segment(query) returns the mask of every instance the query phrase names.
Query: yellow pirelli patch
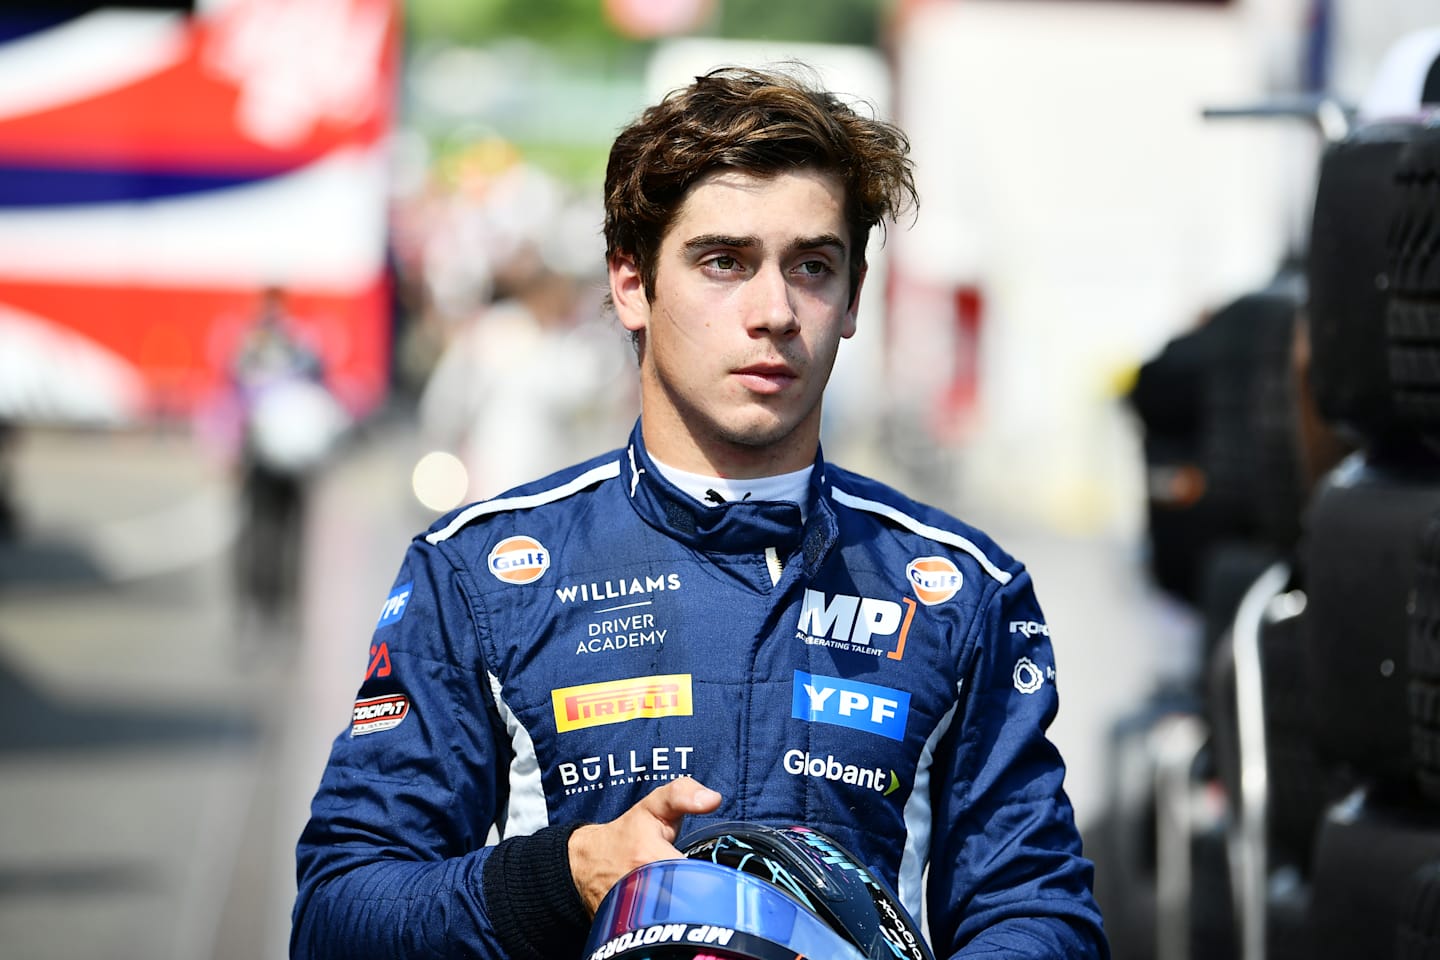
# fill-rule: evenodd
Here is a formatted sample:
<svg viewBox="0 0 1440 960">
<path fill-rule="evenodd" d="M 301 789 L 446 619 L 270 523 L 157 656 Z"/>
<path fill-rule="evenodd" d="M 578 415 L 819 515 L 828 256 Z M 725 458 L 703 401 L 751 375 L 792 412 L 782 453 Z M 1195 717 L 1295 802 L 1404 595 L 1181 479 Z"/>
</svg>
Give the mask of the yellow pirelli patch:
<svg viewBox="0 0 1440 960">
<path fill-rule="evenodd" d="M 694 715 L 690 674 L 643 677 L 587 684 L 552 690 L 552 702 L 557 731 L 564 732 L 644 718 Z"/>
</svg>

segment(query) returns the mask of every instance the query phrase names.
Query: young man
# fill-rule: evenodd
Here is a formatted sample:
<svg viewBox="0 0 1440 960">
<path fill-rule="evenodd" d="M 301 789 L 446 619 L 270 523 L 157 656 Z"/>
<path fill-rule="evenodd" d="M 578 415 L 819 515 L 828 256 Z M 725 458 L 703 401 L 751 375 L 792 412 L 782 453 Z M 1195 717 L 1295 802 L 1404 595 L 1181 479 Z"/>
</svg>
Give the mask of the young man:
<svg viewBox="0 0 1440 960">
<path fill-rule="evenodd" d="M 915 198 L 904 135 L 785 75 L 730 69 L 709 74 L 648 110 L 616 139 L 606 179 L 606 232 L 612 304 L 638 347 L 642 416 L 624 448 L 445 517 L 411 546 L 371 642 L 372 662 L 349 729 L 337 739 L 299 849 L 299 889 L 292 943 L 294 956 L 555 958 L 576 956 L 598 901 L 633 866 L 674 856 L 681 833 L 715 819 L 808 824 L 833 836 L 885 876 L 917 917 L 924 902 L 936 955 L 1077 958 L 1108 954 L 1057 755 L 1044 734 L 1057 709 L 1051 644 L 1026 571 L 976 529 L 824 461 L 819 450 L 821 398 L 840 341 L 854 334 L 869 230 Z"/>
</svg>

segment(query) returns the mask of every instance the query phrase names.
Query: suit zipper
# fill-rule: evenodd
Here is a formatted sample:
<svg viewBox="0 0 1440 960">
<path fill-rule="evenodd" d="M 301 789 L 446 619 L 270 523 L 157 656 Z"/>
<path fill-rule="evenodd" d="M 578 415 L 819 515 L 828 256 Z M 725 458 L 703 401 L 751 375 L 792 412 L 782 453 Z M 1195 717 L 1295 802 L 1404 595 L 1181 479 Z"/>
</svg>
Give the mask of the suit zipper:
<svg viewBox="0 0 1440 960">
<path fill-rule="evenodd" d="M 772 586 L 777 585 L 783 572 L 783 565 L 778 555 L 778 551 L 773 547 L 767 547 L 765 550 L 765 558 L 768 571 L 772 582 Z"/>
</svg>

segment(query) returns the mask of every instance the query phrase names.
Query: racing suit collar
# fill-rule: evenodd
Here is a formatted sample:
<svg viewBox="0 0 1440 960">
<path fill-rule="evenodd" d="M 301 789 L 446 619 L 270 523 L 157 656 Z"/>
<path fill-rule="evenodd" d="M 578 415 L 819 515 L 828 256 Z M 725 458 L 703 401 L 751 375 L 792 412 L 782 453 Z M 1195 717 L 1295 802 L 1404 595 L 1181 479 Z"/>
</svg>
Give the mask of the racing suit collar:
<svg viewBox="0 0 1440 960">
<path fill-rule="evenodd" d="M 808 521 L 802 526 L 800 509 L 794 503 L 779 501 L 744 501 L 712 505 L 701 503 L 665 479 L 646 450 L 638 419 L 621 458 L 621 476 L 635 510 L 648 524 L 689 547 L 708 553 L 747 554 L 775 548 L 782 557 L 790 555 L 803 543 L 806 572 L 813 571 L 837 537 L 837 526 L 827 493 L 826 467 L 822 451 L 818 450 L 810 479 Z"/>
</svg>

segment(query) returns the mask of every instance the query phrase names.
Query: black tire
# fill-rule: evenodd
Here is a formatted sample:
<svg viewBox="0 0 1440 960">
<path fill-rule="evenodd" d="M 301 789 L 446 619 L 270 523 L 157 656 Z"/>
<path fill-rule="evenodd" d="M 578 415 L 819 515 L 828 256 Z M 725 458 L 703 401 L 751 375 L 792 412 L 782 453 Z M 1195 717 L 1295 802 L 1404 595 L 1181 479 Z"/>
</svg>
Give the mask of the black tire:
<svg viewBox="0 0 1440 960">
<path fill-rule="evenodd" d="M 1346 766 L 1326 761 L 1319 750 L 1306 671 L 1299 669 L 1309 637 L 1301 615 L 1266 623 L 1262 628 L 1261 649 L 1269 798 L 1267 824 L 1268 861 L 1271 871 L 1292 867 L 1301 877 L 1310 875 L 1314 838 L 1327 806 L 1356 786 Z M 1227 633 L 1211 667 L 1212 741 L 1218 775 L 1236 816 L 1240 794 L 1240 763 L 1235 700 L 1235 682 L 1231 635 Z"/>
<path fill-rule="evenodd" d="M 1395 407 L 1402 417 L 1433 439 L 1440 433 L 1440 128 L 1422 126 L 1398 157 L 1396 175 L 1396 209 L 1394 226 L 1389 235 L 1387 255 L 1391 287 L 1387 316 L 1390 373 Z"/>
<path fill-rule="evenodd" d="M 1307 876 L 1311 870 L 1314 839 L 1327 807 L 1355 786 L 1348 768 L 1325 762 L 1319 749 L 1312 706 L 1315 699 L 1307 685 L 1307 673 L 1298 667 L 1305 659 L 1310 636 L 1302 615 L 1267 624 L 1262 639 L 1268 775 L 1270 791 L 1268 826 L 1271 846 L 1271 868 L 1289 864 Z"/>
<path fill-rule="evenodd" d="M 1432 800 L 1440 801 L 1440 514 L 1428 518 L 1419 540 L 1414 588 L 1409 607 L 1408 626 L 1409 705 L 1411 722 L 1411 745 L 1418 783 L 1423 795 Z"/>
<path fill-rule="evenodd" d="M 1294 354 L 1298 301 L 1294 292 L 1277 286 L 1272 290 L 1244 295 L 1217 312 L 1208 324 L 1215 338 L 1215 353 L 1205 379 L 1202 461 L 1209 485 L 1207 492 L 1223 515 L 1234 516 L 1239 534 L 1286 551 L 1298 540 L 1304 493 L 1300 448 Z"/>
<path fill-rule="evenodd" d="M 1318 746 L 1327 761 L 1347 763 L 1362 775 L 1410 784 L 1414 778 L 1408 698 L 1410 629 L 1408 609 L 1418 568 L 1419 532 L 1428 518 L 1440 508 L 1440 472 L 1433 461 L 1378 464 L 1357 453 L 1329 474 L 1317 490 L 1307 515 L 1308 532 L 1302 549 L 1308 604 L 1305 620 L 1309 637 L 1302 662 L 1311 692 Z"/>
<path fill-rule="evenodd" d="M 1440 960 L 1440 861 L 1433 861 L 1419 867 L 1409 878 L 1401 899 L 1400 918 L 1396 938 L 1395 960 Z"/>
<path fill-rule="evenodd" d="M 1311 890 L 1308 884 L 1300 882 L 1293 872 L 1277 877 L 1272 875 L 1266 913 L 1266 947 L 1265 960 L 1314 960 L 1314 947 L 1309 915 Z"/>
<path fill-rule="evenodd" d="M 1246 591 L 1265 570 L 1285 558 L 1285 554 L 1272 547 L 1241 541 L 1228 541 L 1213 548 L 1204 565 L 1200 608 L 1205 662 L 1209 663 L 1221 655 L 1218 649 L 1221 639 L 1230 629 L 1239 605 Z"/>
<path fill-rule="evenodd" d="M 1157 355 L 1142 364 L 1127 399 L 1140 421 L 1143 437 L 1147 495 L 1148 566 L 1154 582 L 1162 589 L 1191 606 L 1199 603 L 1201 571 L 1209 548 L 1225 525 L 1205 495 L 1206 481 L 1200 461 L 1203 383 L 1213 350 L 1208 325 L 1172 338 Z"/>
<path fill-rule="evenodd" d="M 1194 958 L 1237 956 L 1239 941 L 1224 828 L 1218 825 L 1212 829 L 1196 832 L 1191 841 L 1190 956 Z"/>
<path fill-rule="evenodd" d="M 1129 399 L 1143 424 L 1147 476 L 1151 571 L 1157 584 L 1196 608 L 1205 605 L 1210 554 L 1222 544 L 1247 544 L 1284 553 L 1297 542 L 1307 483 L 1302 455 L 1295 346 L 1303 281 L 1294 271 L 1281 273 L 1268 289 L 1237 298 L 1196 329 L 1171 340 L 1160 354 L 1142 366 Z"/>
<path fill-rule="evenodd" d="M 1311 343 L 1310 388 L 1320 415 L 1350 433 L 1356 442 L 1389 442 L 1394 435 L 1402 432 L 1391 391 L 1386 335 L 1386 312 L 1390 282 L 1387 273 L 1387 242 L 1398 203 L 1395 173 L 1400 154 L 1417 133 L 1415 125 L 1390 123 L 1361 127 L 1344 140 L 1328 147 L 1321 160 L 1311 229 L 1309 259 L 1309 332 Z"/>
<path fill-rule="evenodd" d="M 1404 917 L 1404 900 L 1414 874 L 1422 865 L 1440 859 L 1440 813 L 1395 797 L 1377 799 L 1352 797 L 1330 808 L 1318 836 L 1309 912 L 1316 960 L 1354 960 L 1361 957 L 1383 957 L 1394 954 L 1398 929 Z"/>
</svg>

